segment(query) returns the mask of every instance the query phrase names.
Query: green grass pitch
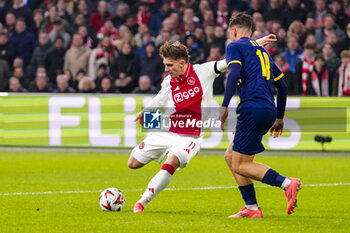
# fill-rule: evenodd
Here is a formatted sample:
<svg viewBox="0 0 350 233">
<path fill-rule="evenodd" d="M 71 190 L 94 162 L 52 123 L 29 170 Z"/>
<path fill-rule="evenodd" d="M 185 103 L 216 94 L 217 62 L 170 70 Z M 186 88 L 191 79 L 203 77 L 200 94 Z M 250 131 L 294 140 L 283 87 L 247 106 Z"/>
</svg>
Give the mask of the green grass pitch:
<svg viewBox="0 0 350 233">
<path fill-rule="evenodd" d="M 324 156 L 305 156 L 307 152 L 291 156 L 270 155 L 266 153 L 256 157 L 256 161 L 266 163 L 282 174 L 301 178 L 304 185 L 299 193 L 298 206 L 295 213 L 290 216 L 286 215 L 286 200 L 281 190 L 256 183 L 256 191 L 259 204 L 262 208 L 264 219 L 228 219 L 227 216 L 238 211 L 243 202 L 232 176 L 227 168 L 222 155 L 206 155 L 202 152 L 194 158 L 186 169 L 176 172 L 169 186 L 173 190 L 165 190 L 150 203 L 143 214 L 134 214 L 130 211 L 149 181 L 160 170 L 160 164 L 152 163 L 139 170 L 131 170 L 126 167 L 128 155 L 120 153 L 46 152 L 0 152 L 0 232 L 169 232 L 311 232 L 350 232 L 350 157 L 341 157 L 331 154 Z M 108 187 L 116 187 L 122 190 L 126 198 L 126 203 L 122 212 L 103 212 L 98 205 L 99 192 Z M 206 187 L 222 187 L 210 189 L 200 189 Z M 79 194 L 75 191 L 90 191 Z"/>
</svg>

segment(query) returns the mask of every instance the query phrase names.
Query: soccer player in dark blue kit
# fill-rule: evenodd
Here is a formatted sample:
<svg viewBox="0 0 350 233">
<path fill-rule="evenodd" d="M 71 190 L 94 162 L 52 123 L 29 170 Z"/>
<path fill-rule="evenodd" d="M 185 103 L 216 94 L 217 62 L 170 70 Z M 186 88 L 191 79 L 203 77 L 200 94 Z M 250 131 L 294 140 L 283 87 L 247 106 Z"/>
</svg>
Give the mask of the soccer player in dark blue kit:
<svg viewBox="0 0 350 233">
<path fill-rule="evenodd" d="M 250 38 L 253 24 L 252 19 L 249 15 L 243 13 L 239 13 L 231 18 L 229 24 L 230 37 L 234 41 L 227 46 L 226 51 L 226 58 L 229 70 L 225 92 L 220 114 L 220 120 L 224 123 L 228 115 L 228 111 L 227 107 L 237 87 L 240 103 L 237 108 L 237 124 L 233 142 L 229 146 L 225 155 L 225 159 L 239 186 L 239 189 L 245 202 L 245 207 L 241 209 L 238 213 L 228 217 L 233 218 L 256 217 L 261 219 L 262 215 L 261 209 L 258 205 L 253 184 L 253 179 L 270 185 L 280 187 L 283 189 L 288 201 L 287 213 L 291 214 L 296 206 L 297 198 L 297 194 L 301 184 L 300 179 L 294 178 L 287 178 L 281 175 L 266 165 L 259 163 L 253 161 L 256 154 L 266 150 L 262 144 L 262 137 L 270 130 L 271 135 L 277 137 L 282 134 L 283 128 L 283 120 L 286 102 L 287 88 L 285 81 L 282 79 L 283 74 L 276 66 L 266 50 L 254 40 Z M 273 92 L 274 85 L 277 89 L 277 111 L 275 106 Z"/>
</svg>

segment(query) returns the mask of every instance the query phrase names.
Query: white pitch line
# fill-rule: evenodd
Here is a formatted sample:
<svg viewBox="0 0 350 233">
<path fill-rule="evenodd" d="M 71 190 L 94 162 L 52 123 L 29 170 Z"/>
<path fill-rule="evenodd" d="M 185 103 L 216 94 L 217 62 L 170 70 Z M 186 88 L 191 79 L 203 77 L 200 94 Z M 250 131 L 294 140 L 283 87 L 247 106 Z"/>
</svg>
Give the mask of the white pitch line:
<svg viewBox="0 0 350 233">
<path fill-rule="evenodd" d="M 36 195 L 57 194 L 67 194 L 88 193 L 98 193 L 103 191 L 101 190 L 85 190 L 80 191 L 58 191 L 36 192 L 29 192 L 7 193 L 0 193 L 0 196 L 8 196 L 27 195 Z M 201 187 L 179 188 L 166 188 L 165 191 L 169 191 L 194 190 L 208 190 L 227 189 L 238 188 L 238 186 L 215 186 L 213 187 Z M 350 186 L 350 183 L 325 183 L 323 184 L 303 184 L 302 187 L 319 187 L 338 186 Z M 140 192 L 145 190 L 143 189 L 124 189 L 121 191 L 126 192 Z M 262 185 L 255 185 L 255 187 L 264 188 L 269 188 L 272 186 Z"/>
</svg>

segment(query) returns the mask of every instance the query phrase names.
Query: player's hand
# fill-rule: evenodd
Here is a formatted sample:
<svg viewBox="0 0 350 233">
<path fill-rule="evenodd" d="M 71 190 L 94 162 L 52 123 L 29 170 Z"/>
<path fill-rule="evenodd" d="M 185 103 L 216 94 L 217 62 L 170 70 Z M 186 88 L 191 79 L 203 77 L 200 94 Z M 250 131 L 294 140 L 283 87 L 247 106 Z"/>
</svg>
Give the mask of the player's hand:
<svg viewBox="0 0 350 233">
<path fill-rule="evenodd" d="M 274 123 L 270 130 L 270 136 L 274 136 L 272 137 L 276 138 L 281 135 L 282 135 L 283 131 L 284 124 L 283 119 L 281 119 L 277 118 Z"/>
<path fill-rule="evenodd" d="M 135 118 L 135 122 L 138 121 L 140 125 L 143 125 L 143 112 L 139 112 L 139 113 L 136 119 Z"/>
<path fill-rule="evenodd" d="M 261 45 L 265 47 L 266 46 L 269 44 L 274 42 L 278 40 L 277 39 L 276 35 L 272 34 L 270 34 L 260 39 L 259 42 Z"/>
<path fill-rule="evenodd" d="M 221 107 L 220 112 L 219 120 L 221 121 L 221 128 L 223 132 L 224 130 L 224 124 L 228 116 L 228 111 L 227 107 Z"/>
</svg>

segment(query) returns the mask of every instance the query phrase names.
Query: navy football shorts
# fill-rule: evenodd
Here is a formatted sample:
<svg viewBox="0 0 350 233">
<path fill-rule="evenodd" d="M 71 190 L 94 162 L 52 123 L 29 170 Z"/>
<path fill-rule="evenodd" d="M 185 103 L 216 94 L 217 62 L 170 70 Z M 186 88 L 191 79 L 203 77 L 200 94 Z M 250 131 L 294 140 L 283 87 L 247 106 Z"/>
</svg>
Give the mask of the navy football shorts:
<svg viewBox="0 0 350 233">
<path fill-rule="evenodd" d="M 269 130 L 274 123 L 276 118 L 276 110 L 269 108 L 250 108 L 248 109 L 241 109 L 237 119 L 236 131 L 234 137 L 232 150 L 244 154 L 249 155 L 253 155 L 261 152 L 265 150 L 265 149 L 262 143 L 262 138 Z"/>
</svg>

